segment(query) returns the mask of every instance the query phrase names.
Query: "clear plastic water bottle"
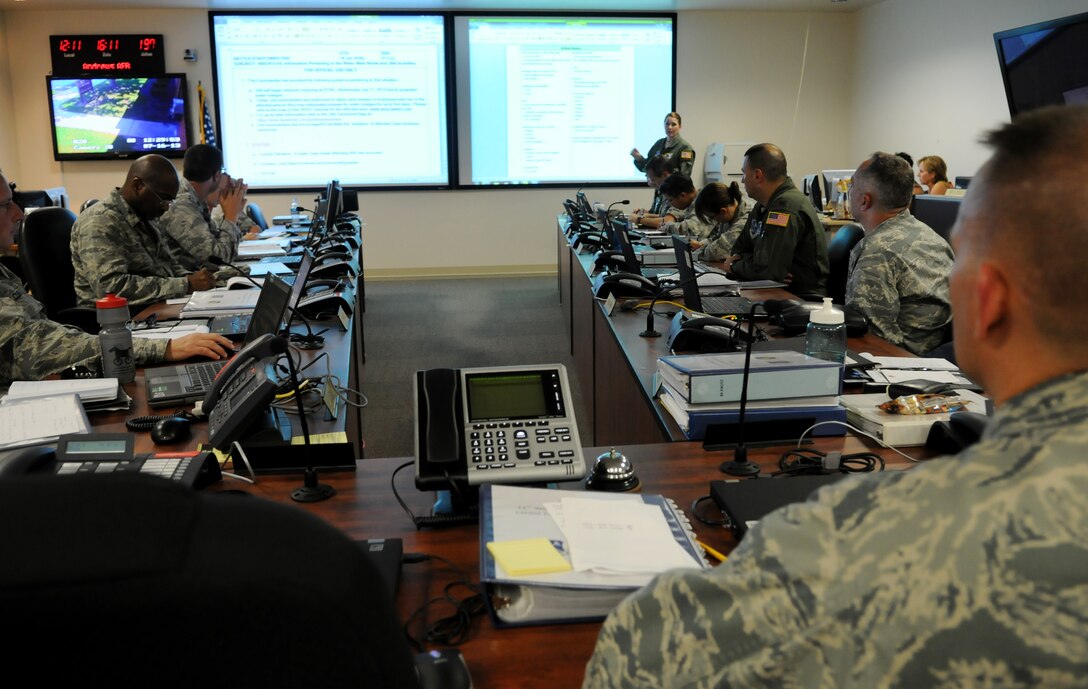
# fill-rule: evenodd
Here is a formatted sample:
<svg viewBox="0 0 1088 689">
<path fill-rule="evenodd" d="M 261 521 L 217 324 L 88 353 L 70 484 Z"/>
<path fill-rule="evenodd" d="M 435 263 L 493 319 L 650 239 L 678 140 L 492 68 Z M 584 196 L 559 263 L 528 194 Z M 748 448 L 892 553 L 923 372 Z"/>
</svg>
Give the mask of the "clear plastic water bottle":
<svg viewBox="0 0 1088 689">
<path fill-rule="evenodd" d="M 103 378 L 116 378 L 122 383 L 134 382 L 135 376 L 135 366 L 132 333 L 129 323 L 129 312 L 127 299 L 108 293 L 104 298 L 98 299 L 96 303 L 97 319 L 100 325 L 99 337 L 102 351 Z"/>
<path fill-rule="evenodd" d="M 290 209 L 290 214 L 295 220 L 299 214 L 299 206 L 296 198 L 292 198 Z"/>
<path fill-rule="evenodd" d="M 822 306 L 810 313 L 810 319 L 807 327 L 805 351 L 807 355 L 838 363 L 843 363 L 846 350 L 846 337 L 845 316 L 844 312 L 833 307 L 831 298 L 824 298 Z"/>
</svg>

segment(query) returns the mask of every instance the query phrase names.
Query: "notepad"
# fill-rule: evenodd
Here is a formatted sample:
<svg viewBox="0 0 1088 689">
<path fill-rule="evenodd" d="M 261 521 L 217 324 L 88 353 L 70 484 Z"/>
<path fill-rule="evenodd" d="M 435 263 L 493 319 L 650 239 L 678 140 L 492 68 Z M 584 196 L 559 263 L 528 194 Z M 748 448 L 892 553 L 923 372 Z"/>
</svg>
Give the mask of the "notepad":
<svg viewBox="0 0 1088 689">
<path fill-rule="evenodd" d="M 506 573 L 512 576 L 526 576 L 571 571 L 571 566 L 563 557 L 547 538 L 533 538 L 530 539 L 494 542 L 487 543 L 487 548 Z"/>
</svg>

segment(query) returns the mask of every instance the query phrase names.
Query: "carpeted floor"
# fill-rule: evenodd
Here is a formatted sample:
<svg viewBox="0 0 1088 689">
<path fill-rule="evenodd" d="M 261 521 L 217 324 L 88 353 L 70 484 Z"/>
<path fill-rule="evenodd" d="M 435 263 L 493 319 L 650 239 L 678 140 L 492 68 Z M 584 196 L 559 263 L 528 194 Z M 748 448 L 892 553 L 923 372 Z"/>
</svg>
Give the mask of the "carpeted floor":
<svg viewBox="0 0 1088 689">
<path fill-rule="evenodd" d="M 569 335 L 555 277 L 539 277 L 423 280 L 371 282 L 366 285 L 365 339 L 367 359 L 363 372 L 363 391 L 370 402 L 363 413 L 365 457 L 413 457 L 413 423 L 412 374 L 419 369 L 444 367 L 453 368 L 515 364 L 561 363 L 567 366 L 580 428 L 584 434 L 589 431 L 569 349 Z"/>
</svg>

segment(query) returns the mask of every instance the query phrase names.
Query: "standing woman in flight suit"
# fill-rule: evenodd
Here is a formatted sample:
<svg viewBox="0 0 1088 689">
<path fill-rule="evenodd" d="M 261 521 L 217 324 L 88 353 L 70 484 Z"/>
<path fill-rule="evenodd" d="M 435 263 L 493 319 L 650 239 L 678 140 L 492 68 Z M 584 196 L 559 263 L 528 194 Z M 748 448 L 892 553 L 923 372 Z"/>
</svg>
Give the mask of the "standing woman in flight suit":
<svg viewBox="0 0 1088 689">
<path fill-rule="evenodd" d="M 648 156 L 643 156 L 636 147 L 630 151 L 634 164 L 639 171 L 645 171 L 647 161 L 657 155 L 666 156 L 670 161 L 674 170 L 691 176 L 695 160 L 695 150 L 680 136 L 681 118 L 677 112 L 669 112 L 664 119 L 664 126 L 666 137 L 655 142 L 651 148 Z"/>
</svg>

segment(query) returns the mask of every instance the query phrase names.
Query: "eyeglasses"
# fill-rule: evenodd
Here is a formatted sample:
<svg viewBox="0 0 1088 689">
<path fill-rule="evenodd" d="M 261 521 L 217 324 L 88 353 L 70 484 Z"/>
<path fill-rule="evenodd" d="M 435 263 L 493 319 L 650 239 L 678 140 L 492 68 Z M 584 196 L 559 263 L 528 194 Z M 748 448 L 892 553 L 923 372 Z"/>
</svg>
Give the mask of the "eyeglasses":
<svg viewBox="0 0 1088 689">
<path fill-rule="evenodd" d="M 158 193 L 148 184 L 144 183 L 144 187 L 156 198 L 161 207 L 168 209 L 171 204 L 176 200 L 176 196 L 167 198 Z"/>
</svg>

